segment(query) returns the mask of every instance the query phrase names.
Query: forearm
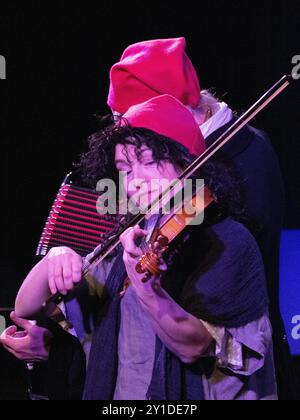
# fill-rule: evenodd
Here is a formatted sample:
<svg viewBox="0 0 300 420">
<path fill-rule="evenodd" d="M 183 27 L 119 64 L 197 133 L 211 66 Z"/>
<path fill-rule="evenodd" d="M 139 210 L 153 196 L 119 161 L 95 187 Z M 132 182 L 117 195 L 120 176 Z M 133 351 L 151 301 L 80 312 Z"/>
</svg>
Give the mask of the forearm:
<svg viewBox="0 0 300 420">
<path fill-rule="evenodd" d="M 156 333 L 169 350 L 175 354 L 185 363 L 191 363 L 195 361 L 206 351 L 212 340 L 212 338 L 200 320 L 184 310 L 168 295 L 166 291 L 158 286 L 149 293 L 149 288 L 146 293 L 139 293 L 140 300 L 144 309 L 150 317 L 153 327 Z"/>
<path fill-rule="evenodd" d="M 47 260 L 48 259 L 44 258 L 32 269 L 24 281 L 18 293 L 15 304 L 15 311 L 17 316 L 23 318 L 32 318 L 38 314 L 42 309 L 45 301 L 50 297 L 51 293 L 48 284 L 48 273 Z"/>
<path fill-rule="evenodd" d="M 155 331 L 167 348 L 179 357 L 182 362 L 187 363 L 191 363 L 195 361 L 205 352 L 212 340 L 212 338 L 200 320 L 187 312 L 174 301 L 161 286 L 158 278 L 152 278 L 148 282 L 143 283 L 144 274 L 137 271 L 136 266 L 143 252 L 136 245 L 135 241 L 140 237 L 146 236 L 147 232 L 136 226 L 134 228 L 126 230 L 121 236 L 121 242 L 124 248 L 123 259 L 131 284 L 140 300 L 143 307 L 150 318 Z"/>
</svg>

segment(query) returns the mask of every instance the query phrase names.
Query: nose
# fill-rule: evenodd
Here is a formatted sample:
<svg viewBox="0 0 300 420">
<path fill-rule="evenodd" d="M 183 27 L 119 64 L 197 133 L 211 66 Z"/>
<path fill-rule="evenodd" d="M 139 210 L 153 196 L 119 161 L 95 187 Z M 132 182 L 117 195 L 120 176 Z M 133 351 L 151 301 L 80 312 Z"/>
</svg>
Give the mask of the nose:
<svg viewBox="0 0 300 420">
<path fill-rule="evenodd" d="M 140 166 L 142 165 L 133 165 L 132 168 L 132 186 L 136 192 L 142 190 L 145 185 L 148 185 L 149 181 L 152 178 L 149 178 L 149 174 Z"/>
</svg>

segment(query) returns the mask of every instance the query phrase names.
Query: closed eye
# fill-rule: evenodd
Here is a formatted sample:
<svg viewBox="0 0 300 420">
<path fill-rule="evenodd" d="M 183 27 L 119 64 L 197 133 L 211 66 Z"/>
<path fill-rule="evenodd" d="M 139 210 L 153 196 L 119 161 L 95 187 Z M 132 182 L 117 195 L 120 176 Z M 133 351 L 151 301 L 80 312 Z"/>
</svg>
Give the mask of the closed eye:
<svg viewBox="0 0 300 420">
<path fill-rule="evenodd" d="M 127 170 L 123 169 L 122 170 L 118 169 L 119 172 L 127 173 L 125 174 L 128 175 L 132 172 L 131 170 Z"/>
</svg>

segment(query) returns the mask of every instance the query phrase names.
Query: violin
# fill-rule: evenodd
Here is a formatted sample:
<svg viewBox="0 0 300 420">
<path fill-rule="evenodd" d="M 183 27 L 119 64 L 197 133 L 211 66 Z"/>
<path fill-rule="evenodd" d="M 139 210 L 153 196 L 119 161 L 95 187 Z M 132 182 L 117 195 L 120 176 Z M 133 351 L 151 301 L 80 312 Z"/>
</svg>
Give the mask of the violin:
<svg viewBox="0 0 300 420">
<path fill-rule="evenodd" d="M 147 216 L 154 213 L 160 214 L 166 194 L 176 190 L 179 183 L 190 178 L 212 157 L 223 147 L 247 124 L 263 109 L 291 84 L 294 80 L 291 75 L 285 75 L 236 121 L 200 156 L 185 169 L 174 185 L 172 185 L 170 190 L 162 192 L 158 198 L 144 211 L 138 214 L 115 235 L 94 252 L 93 256 L 85 261 L 83 268 L 83 277 L 88 281 L 87 276 L 92 266 L 100 263 L 117 248 L 120 243 L 120 236 L 129 228 L 139 224 L 144 221 Z M 147 281 L 151 276 L 160 274 L 161 259 L 164 252 L 168 246 L 185 228 L 190 222 L 214 202 L 214 198 L 208 188 L 203 186 L 204 191 L 198 192 L 192 196 L 190 204 L 195 208 L 195 213 L 192 217 L 184 211 L 183 205 L 176 209 L 159 227 L 155 226 L 149 238 L 142 248 L 144 253 L 137 263 L 136 271 L 141 274 L 145 274 L 143 282 Z M 46 303 L 59 303 L 62 299 L 61 295 L 58 293 L 49 298 Z M 203 198 L 199 200 L 199 195 Z"/>
</svg>

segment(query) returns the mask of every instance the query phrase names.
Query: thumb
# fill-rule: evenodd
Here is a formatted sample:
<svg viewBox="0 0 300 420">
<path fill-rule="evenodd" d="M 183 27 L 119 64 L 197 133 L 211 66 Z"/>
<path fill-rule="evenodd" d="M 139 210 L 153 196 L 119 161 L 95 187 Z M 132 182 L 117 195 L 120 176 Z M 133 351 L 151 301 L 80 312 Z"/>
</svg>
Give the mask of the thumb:
<svg viewBox="0 0 300 420">
<path fill-rule="evenodd" d="M 19 327 L 25 330 L 27 330 L 31 328 L 35 323 L 32 321 L 31 321 L 18 317 L 15 312 L 12 312 L 10 315 L 11 320 Z"/>
<path fill-rule="evenodd" d="M 147 230 L 141 229 L 139 225 L 135 225 L 133 230 L 135 238 L 137 238 L 147 236 L 148 233 Z"/>
</svg>

